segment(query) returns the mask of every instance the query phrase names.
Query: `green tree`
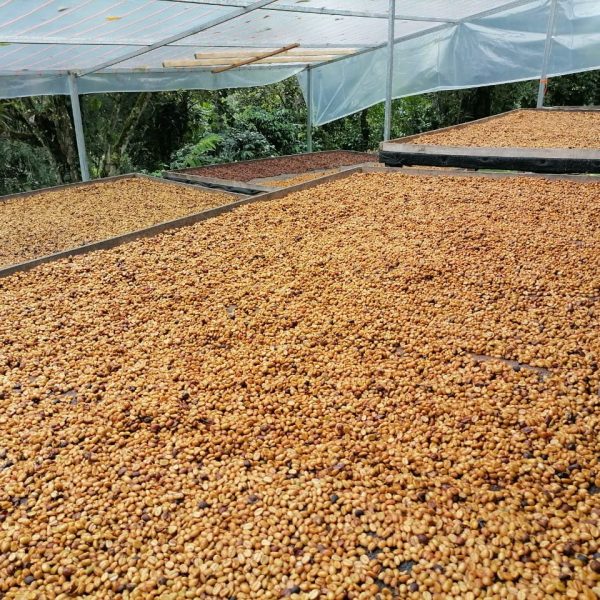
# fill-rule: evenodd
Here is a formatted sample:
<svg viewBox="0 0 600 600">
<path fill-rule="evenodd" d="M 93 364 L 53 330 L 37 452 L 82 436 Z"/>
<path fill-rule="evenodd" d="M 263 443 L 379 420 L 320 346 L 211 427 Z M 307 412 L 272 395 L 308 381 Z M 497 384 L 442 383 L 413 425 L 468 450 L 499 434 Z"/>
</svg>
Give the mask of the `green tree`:
<svg viewBox="0 0 600 600">
<path fill-rule="evenodd" d="M 581 73 L 552 78 L 549 80 L 546 98 L 546 105 L 550 106 L 554 105 L 559 106 L 575 106 L 600 105 L 600 71 L 593 71 L 589 72 Z"/>
<path fill-rule="evenodd" d="M 18 140 L 0 138 L 0 155 L 2 159 L 2 167 L 0 171 L 0 196 L 20 192 L 26 190 L 52 186 L 60 183 L 57 177 L 56 170 L 47 167 L 53 161 L 45 148 L 35 147 Z"/>
<path fill-rule="evenodd" d="M 168 167 L 176 168 L 306 151 L 305 132 L 306 106 L 296 78 L 290 79 L 269 86 L 230 90 L 88 95 L 81 99 L 88 153 L 92 174 L 97 177 L 132 171 L 154 171 Z M 0 193 L 79 180 L 79 166 L 69 99 L 63 96 L 0 100 L 0 149 L 3 159 L 0 169 Z M 399 137 L 450 125 L 517 108 L 535 106 L 538 82 L 531 81 L 510 84 L 426 94 L 393 101 L 392 137 Z M 381 103 L 337 121 L 315 128 L 313 134 L 314 150 L 338 149 L 375 150 L 382 138 L 384 111 Z M 600 104 L 600 70 L 550 79 L 545 105 L 575 105 Z"/>
<path fill-rule="evenodd" d="M 0 112 L 2 116 L 0 123 L 0 137 L 13 141 L 18 141 L 24 143 L 33 148 L 44 149 L 49 160 L 49 166 L 56 172 L 56 180 L 60 183 L 77 181 L 79 176 L 78 158 L 73 125 L 70 112 L 69 99 L 65 96 L 44 96 L 40 97 L 29 97 L 12 100 L 5 100 L 0 103 Z"/>
<path fill-rule="evenodd" d="M 82 112 L 86 135 L 86 143 L 91 172 L 94 177 L 103 177 L 116 175 L 133 169 L 130 152 L 131 146 L 136 136 L 143 135 L 146 128 L 142 121 L 150 104 L 152 95 L 147 92 L 133 94 L 113 94 L 91 95 L 84 98 Z"/>
</svg>

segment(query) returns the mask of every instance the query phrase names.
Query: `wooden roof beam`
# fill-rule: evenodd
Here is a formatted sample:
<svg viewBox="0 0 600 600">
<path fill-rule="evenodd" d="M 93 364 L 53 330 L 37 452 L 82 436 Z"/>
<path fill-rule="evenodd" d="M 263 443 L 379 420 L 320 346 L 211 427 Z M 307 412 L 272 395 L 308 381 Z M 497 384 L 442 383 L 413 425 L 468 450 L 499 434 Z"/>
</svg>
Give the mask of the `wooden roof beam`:
<svg viewBox="0 0 600 600">
<path fill-rule="evenodd" d="M 281 54 L 298 47 L 300 43 L 294 43 L 272 51 L 256 54 L 255 56 L 230 64 L 230 65 L 213 69 L 212 73 L 219 73 L 242 66 L 247 65 Z"/>
<path fill-rule="evenodd" d="M 276 56 L 267 58 L 241 61 L 235 61 L 235 59 L 173 59 L 163 61 L 163 68 L 180 68 L 211 67 L 218 68 L 222 67 L 235 68 L 246 66 L 254 66 L 282 64 L 309 64 L 331 60 L 339 57 L 339 55 L 320 55 L 318 56 Z"/>
<path fill-rule="evenodd" d="M 255 49 L 234 49 L 223 51 L 200 51 L 195 53 L 195 59 L 239 59 L 250 58 L 262 53 L 267 53 L 277 50 L 274 48 L 259 48 Z M 331 55 L 342 56 L 356 52 L 358 49 L 348 48 L 310 48 L 298 47 L 286 51 L 286 56 L 312 56 Z"/>
</svg>

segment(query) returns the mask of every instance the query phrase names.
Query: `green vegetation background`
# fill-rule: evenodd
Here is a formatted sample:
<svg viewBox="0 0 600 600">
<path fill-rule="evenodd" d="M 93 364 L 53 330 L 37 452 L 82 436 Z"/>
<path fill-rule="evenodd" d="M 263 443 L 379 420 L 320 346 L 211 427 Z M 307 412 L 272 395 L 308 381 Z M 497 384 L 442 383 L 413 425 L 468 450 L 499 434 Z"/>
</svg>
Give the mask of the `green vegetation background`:
<svg viewBox="0 0 600 600">
<path fill-rule="evenodd" d="M 88 155 L 93 178 L 135 171 L 155 173 L 167 168 L 178 168 L 295 153 L 306 151 L 306 107 L 296 80 L 292 79 L 268 87 L 237 90 L 108 94 L 84 96 L 82 106 Z M 0 101 L 0 195 L 79 180 L 79 166 L 68 97 L 54 96 Z M 535 106 L 538 83 L 534 81 L 473 89 L 429 94 L 393 101 L 393 137 L 399 137 L 467 121 L 517 108 Z M 313 129 L 314 150 L 338 149 L 375 150 L 382 137 L 383 123 L 383 105 L 379 104 L 344 119 Z M 600 70 L 586 73 L 551 79 L 545 105 L 568 106 L 600 104 Z"/>
</svg>

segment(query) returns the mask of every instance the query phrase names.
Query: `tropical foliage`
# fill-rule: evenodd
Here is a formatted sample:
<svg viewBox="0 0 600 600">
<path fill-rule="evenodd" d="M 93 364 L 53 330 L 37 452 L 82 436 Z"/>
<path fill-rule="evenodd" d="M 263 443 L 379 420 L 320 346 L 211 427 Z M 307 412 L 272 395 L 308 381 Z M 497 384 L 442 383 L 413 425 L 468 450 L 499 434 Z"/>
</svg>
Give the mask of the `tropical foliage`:
<svg viewBox="0 0 600 600">
<path fill-rule="evenodd" d="M 294 78 L 268 87 L 236 90 L 108 94 L 84 96 L 81 100 L 90 170 L 94 178 L 134 171 L 158 172 L 166 168 L 180 168 L 306 151 L 305 133 L 306 109 L 302 95 Z M 78 157 L 68 97 L 54 96 L 0 101 L 0 194 L 79 180 Z M 520 107 L 535 106 L 538 86 L 536 81 L 513 84 L 428 94 L 394 101 L 392 134 L 397 137 L 466 121 Z M 314 129 L 313 136 L 315 150 L 338 148 L 360 150 L 375 149 L 382 137 L 384 107 L 380 104 L 343 119 Z M 551 79 L 546 99 L 549 105 L 575 105 L 600 104 L 600 71 Z"/>
</svg>

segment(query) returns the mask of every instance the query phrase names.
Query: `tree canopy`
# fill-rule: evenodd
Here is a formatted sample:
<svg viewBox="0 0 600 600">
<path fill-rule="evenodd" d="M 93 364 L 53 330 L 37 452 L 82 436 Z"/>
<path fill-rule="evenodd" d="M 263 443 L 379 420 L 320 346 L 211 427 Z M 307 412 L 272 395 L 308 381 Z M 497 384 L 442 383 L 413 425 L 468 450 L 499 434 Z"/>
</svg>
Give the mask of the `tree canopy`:
<svg viewBox="0 0 600 600">
<path fill-rule="evenodd" d="M 83 96 L 81 101 L 90 171 L 93 177 L 103 177 L 132 171 L 157 172 L 167 168 L 179 168 L 295 153 L 306 151 L 306 107 L 300 90 L 294 78 L 267 87 L 235 90 L 105 94 Z M 69 98 L 64 95 L 0 101 L 0 195 L 79 180 L 79 165 Z M 517 108 L 534 107 L 537 94 L 537 81 L 427 94 L 393 101 L 392 137 L 399 137 L 471 120 Z M 338 149 L 375 150 L 381 140 L 383 127 L 383 105 L 379 104 L 348 117 L 315 129 L 313 133 L 314 150 Z M 600 105 L 600 70 L 550 79 L 545 105 Z"/>
</svg>

